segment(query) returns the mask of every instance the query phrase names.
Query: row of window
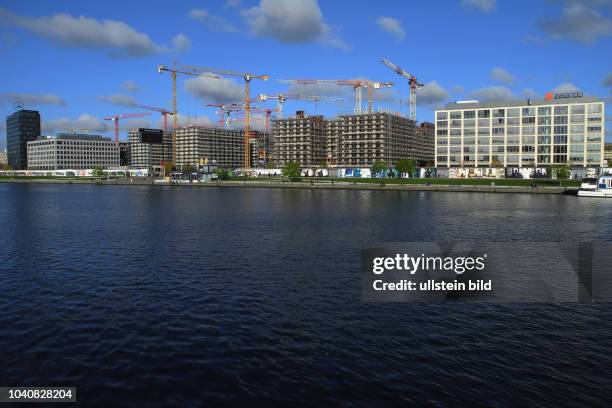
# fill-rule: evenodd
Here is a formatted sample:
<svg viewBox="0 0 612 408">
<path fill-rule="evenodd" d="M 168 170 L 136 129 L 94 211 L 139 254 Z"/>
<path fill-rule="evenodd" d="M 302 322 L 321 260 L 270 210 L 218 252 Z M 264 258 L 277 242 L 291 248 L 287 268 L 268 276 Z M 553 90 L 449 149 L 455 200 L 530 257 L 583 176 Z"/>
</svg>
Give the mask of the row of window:
<svg viewBox="0 0 612 408">
<path fill-rule="evenodd" d="M 586 105 L 579 104 L 552 106 L 513 108 L 502 108 L 455 111 L 440 111 L 436 113 L 436 119 L 439 120 L 452 119 L 463 119 L 488 118 L 492 117 L 497 118 L 505 117 L 536 116 L 536 111 L 538 116 L 549 116 L 553 113 L 556 115 L 578 114 L 591 113 L 602 113 L 602 103 L 594 103 Z"/>
</svg>

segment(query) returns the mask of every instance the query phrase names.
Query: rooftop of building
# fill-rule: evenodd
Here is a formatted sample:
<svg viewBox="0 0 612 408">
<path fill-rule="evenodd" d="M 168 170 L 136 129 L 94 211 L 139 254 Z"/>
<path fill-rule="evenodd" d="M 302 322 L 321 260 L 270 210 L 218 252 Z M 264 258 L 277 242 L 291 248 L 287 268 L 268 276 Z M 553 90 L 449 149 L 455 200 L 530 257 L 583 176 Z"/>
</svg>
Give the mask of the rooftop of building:
<svg viewBox="0 0 612 408">
<path fill-rule="evenodd" d="M 524 107 L 531 106 L 577 104 L 599 102 L 603 102 L 603 100 L 599 98 L 591 96 L 581 96 L 575 97 L 567 96 L 575 93 L 561 93 L 559 94 L 552 94 L 550 95 L 552 99 L 533 99 L 511 100 L 490 101 L 486 102 L 470 101 L 464 101 L 452 102 L 444 106 L 444 108 L 439 110 L 457 110 L 491 108 Z"/>
<path fill-rule="evenodd" d="M 100 136 L 102 135 L 96 135 L 76 133 L 59 133 L 55 136 L 43 136 L 36 141 L 51 140 L 69 140 L 90 141 L 112 141 L 111 137 Z"/>
</svg>

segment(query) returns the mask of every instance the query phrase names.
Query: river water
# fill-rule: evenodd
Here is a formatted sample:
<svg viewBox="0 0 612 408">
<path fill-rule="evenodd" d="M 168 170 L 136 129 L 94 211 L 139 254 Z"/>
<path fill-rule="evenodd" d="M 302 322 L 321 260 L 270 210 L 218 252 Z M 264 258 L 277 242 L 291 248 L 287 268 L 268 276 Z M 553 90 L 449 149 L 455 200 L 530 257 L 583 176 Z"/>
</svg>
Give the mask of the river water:
<svg viewBox="0 0 612 408">
<path fill-rule="evenodd" d="M 90 405 L 187 406 L 258 403 L 319 405 L 347 402 L 365 406 L 410 404 L 492 406 L 607 406 L 612 395 L 612 307 L 606 304 L 466 304 L 360 303 L 360 249 L 378 242 L 459 240 L 466 241 L 612 241 L 612 201 L 556 195 L 234 188 L 0 184 L 0 386 L 77 386 L 77 401 Z"/>
</svg>

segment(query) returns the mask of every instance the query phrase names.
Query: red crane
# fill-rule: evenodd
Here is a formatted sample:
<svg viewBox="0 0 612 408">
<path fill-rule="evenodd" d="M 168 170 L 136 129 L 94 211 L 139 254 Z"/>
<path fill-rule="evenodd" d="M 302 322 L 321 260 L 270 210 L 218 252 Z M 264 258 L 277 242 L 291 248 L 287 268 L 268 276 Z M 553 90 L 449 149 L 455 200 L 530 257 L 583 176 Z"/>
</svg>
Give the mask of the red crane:
<svg viewBox="0 0 612 408">
<path fill-rule="evenodd" d="M 167 133 L 167 116 L 169 115 L 173 115 L 173 112 L 166 109 L 162 108 L 155 107 L 142 105 L 143 106 L 139 106 L 139 107 L 150 110 L 159 112 L 162 115 L 163 119 L 163 129 L 164 133 Z"/>
<path fill-rule="evenodd" d="M 152 113 L 149 112 L 145 113 L 137 113 L 121 114 L 110 116 L 103 119 L 105 120 L 109 120 L 114 121 L 115 135 L 115 143 L 118 144 L 119 142 L 119 119 L 123 118 L 127 118 L 140 117 L 151 115 L 151 114 Z"/>
</svg>

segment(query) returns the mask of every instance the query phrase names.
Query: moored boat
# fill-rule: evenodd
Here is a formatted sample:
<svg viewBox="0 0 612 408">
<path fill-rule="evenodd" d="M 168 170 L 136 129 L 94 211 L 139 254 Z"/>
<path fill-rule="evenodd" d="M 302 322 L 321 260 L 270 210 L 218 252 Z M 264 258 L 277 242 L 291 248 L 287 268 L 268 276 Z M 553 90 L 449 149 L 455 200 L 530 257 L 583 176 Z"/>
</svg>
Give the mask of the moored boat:
<svg viewBox="0 0 612 408">
<path fill-rule="evenodd" d="M 585 197 L 591 197 L 612 198 L 612 175 L 601 175 L 598 179 L 587 177 L 583 180 L 580 188 L 578 192 L 578 196 Z M 595 184 L 592 180 L 596 180 Z"/>
</svg>

